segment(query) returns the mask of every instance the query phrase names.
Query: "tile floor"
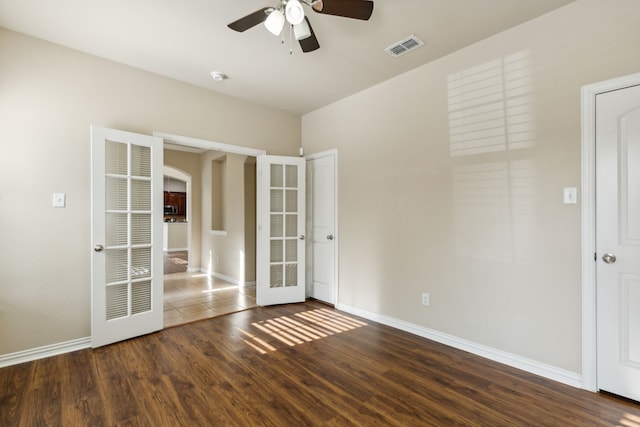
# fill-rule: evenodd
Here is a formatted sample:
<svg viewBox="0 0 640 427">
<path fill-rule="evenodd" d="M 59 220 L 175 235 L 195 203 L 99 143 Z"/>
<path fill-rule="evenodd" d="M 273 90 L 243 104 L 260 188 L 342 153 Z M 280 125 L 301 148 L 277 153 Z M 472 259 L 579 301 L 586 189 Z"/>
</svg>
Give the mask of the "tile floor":
<svg viewBox="0 0 640 427">
<path fill-rule="evenodd" d="M 256 306 L 255 291 L 255 286 L 241 287 L 219 279 L 213 278 L 203 273 L 187 273 L 188 251 L 175 251 L 164 253 L 164 326 L 168 327 L 242 310 Z"/>
<path fill-rule="evenodd" d="M 164 262 L 163 269 L 165 275 L 175 273 L 186 272 L 188 268 L 188 251 L 172 251 L 170 252 L 164 252 Z"/>
<path fill-rule="evenodd" d="M 185 272 L 166 275 L 164 277 L 164 326 L 168 327 L 243 310 L 256 306 L 255 291 L 255 286 L 241 287 L 219 279 L 214 278 L 204 273 L 189 273 Z"/>
</svg>

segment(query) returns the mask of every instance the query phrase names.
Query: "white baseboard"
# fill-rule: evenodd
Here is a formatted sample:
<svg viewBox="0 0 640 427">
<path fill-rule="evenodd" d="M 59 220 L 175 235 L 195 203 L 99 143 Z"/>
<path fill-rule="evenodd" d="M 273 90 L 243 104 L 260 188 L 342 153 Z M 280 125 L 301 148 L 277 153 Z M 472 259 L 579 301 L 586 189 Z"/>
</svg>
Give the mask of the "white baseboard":
<svg viewBox="0 0 640 427">
<path fill-rule="evenodd" d="M 19 364 L 62 354 L 92 347 L 91 346 L 91 337 L 86 337 L 68 341 L 49 345 L 17 352 L 4 355 L 0 355 L 0 368 Z"/>
<path fill-rule="evenodd" d="M 211 272 L 210 275 L 215 278 L 228 282 L 235 285 L 240 286 L 240 281 L 237 280 L 231 277 L 221 274 L 222 273 Z"/>
<path fill-rule="evenodd" d="M 213 277 L 228 282 L 237 286 L 242 287 L 254 286 L 256 285 L 256 281 L 242 282 L 236 279 L 219 273 L 213 272 L 210 273 L 204 269 L 201 270 L 201 271 L 208 274 Z"/>
<path fill-rule="evenodd" d="M 582 388 L 582 376 L 577 373 L 559 368 L 476 343 L 408 322 L 391 317 L 370 312 L 354 307 L 337 303 L 336 308 L 351 314 L 411 333 L 454 348 L 461 350 L 537 375 L 577 388 Z"/>
</svg>

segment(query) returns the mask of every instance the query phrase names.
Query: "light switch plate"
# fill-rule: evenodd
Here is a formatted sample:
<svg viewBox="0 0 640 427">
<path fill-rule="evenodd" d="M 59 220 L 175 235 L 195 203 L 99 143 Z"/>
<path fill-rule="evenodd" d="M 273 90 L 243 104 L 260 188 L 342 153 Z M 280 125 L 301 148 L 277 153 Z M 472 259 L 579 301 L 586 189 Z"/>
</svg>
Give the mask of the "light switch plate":
<svg viewBox="0 0 640 427">
<path fill-rule="evenodd" d="M 55 207 L 65 207 L 66 203 L 66 194 L 64 193 L 53 193 L 53 197 L 52 206 Z"/>
<path fill-rule="evenodd" d="M 565 187 L 563 190 L 563 203 L 566 204 L 576 204 L 577 202 L 577 188 L 575 187 Z"/>
</svg>

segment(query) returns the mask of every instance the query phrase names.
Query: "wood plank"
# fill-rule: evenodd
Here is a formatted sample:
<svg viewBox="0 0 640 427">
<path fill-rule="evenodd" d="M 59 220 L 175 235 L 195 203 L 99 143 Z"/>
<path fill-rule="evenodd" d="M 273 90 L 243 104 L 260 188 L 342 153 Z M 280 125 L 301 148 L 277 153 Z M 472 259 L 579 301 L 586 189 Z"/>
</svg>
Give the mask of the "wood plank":
<svg viewBox="0 0 640 427">
<path fill-rule="evenodd" d="M 481 426 L 546 425 L 554 426 L 613 425 L 640 426 L 640 404 L 602 394 L 597 394 L 573 388 L 394 329 L 339 312 L 317 302 L 260 308 L 192 323 L 94 350 L 86 350 L 6 368 L 0 369 L 0 425 L 94 425 L 98 426 L 145 425 L 257 426 L 308 425 L 342 426 L 347 425 L 450 425 Z"/>
<path fill-rule="evenodd" d="M 61 384 L 62 411 L 61 417 L 65 424 L 82 426 L 86 425 L 97 426 L 104 425 L 104 411 L 96 380 L 93 354 L 91 350 L 82 350 L 60 356 L 61 370 L 72 374 L 62 377 Z"/>
<path fill-rule="evenodd" d="M 25 405 L 22 406 L 23 410 L 20 425 L 32 426 L 33 425 L 62 425 L 61 377 L 59 374 L 61 371 L 61 357 L 52 357 L 34 362 L 34 368 L 33 375 L 30 382 L 26 384 Z"/>
<path fill-rule="evenodd" d="M 28 386 L 32 383 L 32 379 L 35 363 L 26 363 L 18 365 L 7 367 L 0 370 L 0 425 L 5 426 L 11 426 L 18 425 L 22 416 L 27 399 L 26 394 Z"/>
</svg>

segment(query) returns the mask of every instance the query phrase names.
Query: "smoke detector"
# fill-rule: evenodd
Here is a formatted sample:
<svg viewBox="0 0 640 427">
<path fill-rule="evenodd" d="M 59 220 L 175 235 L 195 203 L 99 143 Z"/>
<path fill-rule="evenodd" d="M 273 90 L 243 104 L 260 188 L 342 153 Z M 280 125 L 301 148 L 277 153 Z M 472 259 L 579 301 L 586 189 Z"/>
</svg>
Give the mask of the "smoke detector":
<svg viewBox="0 0 640 427">
<path fill-rule="evenodd" d="M 221 72 L 217 71 L 213 71 L 210 73 L 213 80 L 219 82 L 229 78 L 228 77 L 226 74 L 225 74 Z"/>
</svg>

